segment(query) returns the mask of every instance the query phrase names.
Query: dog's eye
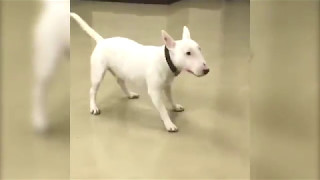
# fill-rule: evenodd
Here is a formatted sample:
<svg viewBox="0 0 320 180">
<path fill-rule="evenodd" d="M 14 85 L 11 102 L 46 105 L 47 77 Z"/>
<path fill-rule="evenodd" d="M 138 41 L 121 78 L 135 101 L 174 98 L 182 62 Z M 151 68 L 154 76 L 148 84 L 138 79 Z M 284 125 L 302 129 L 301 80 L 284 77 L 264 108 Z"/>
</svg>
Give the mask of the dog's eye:
<svg viewBox="0 0 320 180">
<path fill-rule="evenodd" d="M 189 51 L 185 53 L 187 54 L 186 55 L 190 56 L 191 54 L 191 52 Z"/>
</svg>

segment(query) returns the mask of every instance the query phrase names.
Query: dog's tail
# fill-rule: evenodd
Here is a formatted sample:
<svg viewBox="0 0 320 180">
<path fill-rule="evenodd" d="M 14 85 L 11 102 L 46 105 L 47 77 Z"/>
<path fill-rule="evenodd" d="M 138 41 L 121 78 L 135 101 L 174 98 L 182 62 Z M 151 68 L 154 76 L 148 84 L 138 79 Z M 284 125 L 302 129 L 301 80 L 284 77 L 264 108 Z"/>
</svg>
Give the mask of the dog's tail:
<svg viewBox="0 0 320 180">
<path fill-rule="evenodd" d="M 75 13 L 71 12 L 70 15 L 73 19 L 77 21 L 77 22 L 84 31 L 89 35 L 97 42 L 104 39 L 103 38 L 102 36 L 101 36 L 88 25 L 80 16 Z"/>
</svg>

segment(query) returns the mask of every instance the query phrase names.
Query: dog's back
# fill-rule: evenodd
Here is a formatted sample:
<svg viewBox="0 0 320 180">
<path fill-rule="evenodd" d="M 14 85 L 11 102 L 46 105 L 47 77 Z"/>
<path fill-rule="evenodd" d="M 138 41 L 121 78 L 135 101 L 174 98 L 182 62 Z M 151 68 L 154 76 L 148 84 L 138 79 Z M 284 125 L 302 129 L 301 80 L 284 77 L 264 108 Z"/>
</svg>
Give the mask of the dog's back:
<svg viewBox="0 0 320 180">
<path fill-rule="evenodd" d="M 101 58 L 101 62 L 106 64 L 118 77 L 127 81 L 134 81 L 135 83 L 138 81 L 145 81 L 146 75 L 149 71 L 156 71 L 160 64 L 158 62 L 156 66 L 156 61 L 158 61 L 161 56 L 159 52 L 159 47 L 151 46 L 145 46 L 134 41 L 130 39 L 121 37 L 114 37 L 112 38 L 108 38 L 103 40 L 98 43 L 96 49 L 93 54 L 98 53 L 104 52 Z M 92 62 L 97 59 L 92 58 Z"/>
</svg>

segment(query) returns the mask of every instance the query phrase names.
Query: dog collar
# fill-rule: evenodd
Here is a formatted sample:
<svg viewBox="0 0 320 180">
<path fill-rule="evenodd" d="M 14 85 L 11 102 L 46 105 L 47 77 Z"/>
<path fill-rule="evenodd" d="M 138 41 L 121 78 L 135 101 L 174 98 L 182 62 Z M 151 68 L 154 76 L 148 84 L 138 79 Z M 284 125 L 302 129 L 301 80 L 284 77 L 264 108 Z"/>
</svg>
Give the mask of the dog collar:
<svg viewBox="0 0 320 180">
<path fill-rule="evenodd" d="M 177 76 L 181 73 L 180 72 L 175 65 L 174 65 L 170 56 L 168 48 L 165 46 L 165 50 L 164 48 L 165 53 L 165 57 L 168 65 L 170 69 L 174 74 L 176 76 Z"/>
</svg>

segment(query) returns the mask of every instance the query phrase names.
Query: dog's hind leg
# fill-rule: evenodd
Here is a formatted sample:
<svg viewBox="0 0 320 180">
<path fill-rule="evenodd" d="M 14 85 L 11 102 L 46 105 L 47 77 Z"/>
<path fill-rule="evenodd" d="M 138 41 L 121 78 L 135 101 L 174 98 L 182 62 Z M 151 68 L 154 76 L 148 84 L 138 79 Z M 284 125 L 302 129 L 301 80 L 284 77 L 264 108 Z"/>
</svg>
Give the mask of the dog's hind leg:
<svg viewBox="0 0 320 180">
<path fill-rule="evenodd" d="M 90 98 L 90 113 L 94 115 L 96 115 L 100 114 L 100 111 L 96 104 L 96 100 L 97 92 L 100 86 L 100 84 L 103 79 L 107 66 L 101 66 L 101 64 L 98 64 L 98 59 L 94 59 L 92 55 L 91 60 L 91 79 Z"/>
<path fill-rule="evenodd" d="M 115 73 L 110 69 L 111 74 L 117 79 L 117 82 L 122 90 L 129 99 L 135 99 L 139 98 L 139 94 L 129 91 L 125 83 L 125 81 L 118 77 L 117 77 Z"/>
<path fill-rule="evenodd" d="M 46 131 L 49 127 L 48 123 L 47 112 L 47 104 L 46 102 L 47 98 L 48 86 L 50 83 L 55 70 L 59 59 L 61 55 L 61 49 L 53 44 L 50 43 L 46 44 L 39 41 L 36 44 L 34 63 L 33 67 L 34 71 L 33 97 L 33 125 L 37 131 L 42 132 Z"/>
<path fill-rule="evenodd" d="M 127 96 L 129 99 L 135 99 L 139 98 L 139 95 L 136 93 L 129 91 L 124 81 L 123 80 L 118 78 L 117 81 L 117 82 L 123 91 Z"/>
</svg>

